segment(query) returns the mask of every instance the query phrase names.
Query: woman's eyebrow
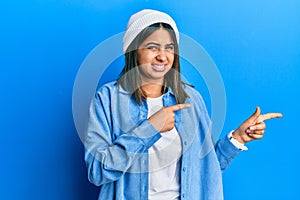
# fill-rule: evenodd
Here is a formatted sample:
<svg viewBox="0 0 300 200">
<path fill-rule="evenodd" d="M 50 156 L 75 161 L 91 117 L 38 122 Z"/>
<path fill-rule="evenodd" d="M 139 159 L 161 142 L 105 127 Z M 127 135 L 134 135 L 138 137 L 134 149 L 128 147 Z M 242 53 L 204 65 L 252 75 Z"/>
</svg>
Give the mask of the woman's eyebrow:
<svg viewBox="0 0 300 200">
<path fill-rule="evenodd" d="M 145 46 L 153 45 L 160 46 L 160 44 L 155 42 L 149 42 L 144 45 Z"/>
<path fill-rule="evenodd" d="M 165 45 L 167 46 L 174 46 L 176 45 L 172 42 L 167 44 Z"/>
<path fill-rule="evenodd" d="M 144 45 L 145 46 L 153 45 L 160 46 L 161 46 L 161 44 L 154 42 L 149 42 Z M 165 44 L 165 46 L 169 46 L 173 45 L 174 47 L 174 43 L 173 42 L 169 42 L 171 43 Z"/>
</svg>

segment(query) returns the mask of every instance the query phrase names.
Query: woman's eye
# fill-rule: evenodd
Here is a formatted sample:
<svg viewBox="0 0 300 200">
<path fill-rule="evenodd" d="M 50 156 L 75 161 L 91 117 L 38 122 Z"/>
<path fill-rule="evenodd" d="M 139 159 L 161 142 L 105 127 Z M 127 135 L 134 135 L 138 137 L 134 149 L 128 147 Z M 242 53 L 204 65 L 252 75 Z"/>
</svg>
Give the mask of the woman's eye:
<svg viewBox="0 0 300 200">
<path fill-rule="evenodd" d="M 158 49 L 158 47 L 156 46 L 148 46 L 147 49 L 154 50 Z"/>
<path fill-rule="evenodd" d="M 171 51 L 175 50 L 174 49 L 174 46 L 172 45 L 170 45 L 166 47 L 166 50 Z"/>
</svg>

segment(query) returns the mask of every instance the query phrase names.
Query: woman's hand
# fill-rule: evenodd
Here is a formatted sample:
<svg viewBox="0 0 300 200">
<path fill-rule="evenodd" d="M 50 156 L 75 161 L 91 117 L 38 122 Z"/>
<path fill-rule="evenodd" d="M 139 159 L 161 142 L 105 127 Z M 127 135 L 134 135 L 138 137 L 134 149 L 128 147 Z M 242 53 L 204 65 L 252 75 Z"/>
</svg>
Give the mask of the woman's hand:
<svg viewBox="0 0 300 200">
<path fill-rule="evenodd" d="M 244 144 L 253 140 L 260 139 L 263 137 L 265 129 L 266 129 L 266 125 L 263 120 L 267 120 L 275 118 L 281 118 L 283 114 L 279 113 L 271 113 L 263 114 L 259 113 L 261 112 L 259 107 L 256 107 L 256 111 L 235 130 L 232 134 L 233 137 L 241 143 Z"/>
<path fill-rule="evenodd" d="M 148 120 L 160 133 L 165 132 L 170 130 L 174 128 L 175 117 L 175 113 L 174 112 L 185 108 L 189 108 L 190 106 L 190 104 L 177 104 L 177 105 L 166 107 L 164 107 L 150 117 Z"/>
</svg>

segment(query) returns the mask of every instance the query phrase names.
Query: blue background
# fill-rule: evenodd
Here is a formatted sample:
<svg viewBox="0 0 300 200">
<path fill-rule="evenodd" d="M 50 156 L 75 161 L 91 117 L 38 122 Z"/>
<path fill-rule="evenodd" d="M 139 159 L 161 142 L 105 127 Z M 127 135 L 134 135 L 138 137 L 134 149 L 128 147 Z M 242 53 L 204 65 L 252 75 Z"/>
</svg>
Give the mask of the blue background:
<svg viewBox="0 0 300 200">
<path fill-rule="evenodd" d="M 240 1 L 236 0 L 220 1 L 215 0 L 207 1 L 182 0 L 178 1 L 156 0 L 137 1 L 131 0 L 92 1 L 76 0 L 39 0 L 18 1 L 0 1 L 0 61 L 1 66 L 0 81 L 1 96 L 0 103 L 1 136 L 0 199 L 97 199 L 98 188 L 89 183 L 83 158 L 83 146 L 77 134 L 72 117 L 72 91 L 75 78 L 82 62 L 92 49 L 105 39 L 124 30 L 128 19 L 131 14 L 143 8 L 152 8 L 162 10 L 173 16 L 181 32 L 193 38 L 204 47 L 219 68 L 226 89 L 227 101 L 226 121 L 224 127 L 224 134 L 237 126 L 252 113 L 257 105 L 261 106 L 263 112 L 280 111 L 284 114 L 284 119 L 268 121 L 266 134 L 263 140 L 250 143 L 248 152 L 243 152 L 224 173 L 224 187 L 225 199 L 235 200 L 298 199 L 299 187 L 298 182 L 300 175 L 298 167 L 299 149 L 298 116 L 299 110 L 300 60 L 300 1 L 289 0 Z M 202 92 L 210 111 L 210 98 L 205 85 L 186 70 L 184 76 L 190 76 L 189 82 Z M 105 79 L 112 79 L 118 75 L 112 70 L 107 72 Z"/>
</svg>

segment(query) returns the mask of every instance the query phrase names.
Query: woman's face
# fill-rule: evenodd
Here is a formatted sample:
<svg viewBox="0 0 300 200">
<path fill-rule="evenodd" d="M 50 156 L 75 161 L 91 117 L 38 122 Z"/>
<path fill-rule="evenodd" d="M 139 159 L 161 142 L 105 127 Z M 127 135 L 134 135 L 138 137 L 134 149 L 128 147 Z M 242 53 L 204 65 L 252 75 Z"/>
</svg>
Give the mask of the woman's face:
<svg viewBox="0 0 300 200">
<path fill-rule="evenodd" d="M 159 84 L 163 84 L 164 77 L 166 73 L 170 70 L 173 64 L 174 60 L 174 42 L 171 37 L 168 31 L 162 28 L 160 28 L 151 34 L 139 47 L 137 51 L 137 56 L 142 82 L 145 83 L 153 82 Z"/>
</svg>

